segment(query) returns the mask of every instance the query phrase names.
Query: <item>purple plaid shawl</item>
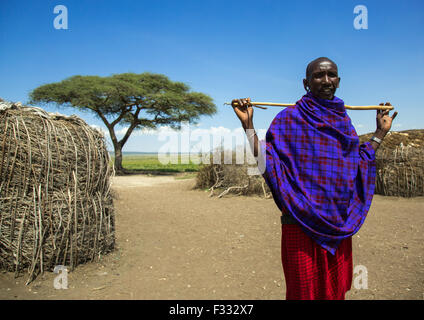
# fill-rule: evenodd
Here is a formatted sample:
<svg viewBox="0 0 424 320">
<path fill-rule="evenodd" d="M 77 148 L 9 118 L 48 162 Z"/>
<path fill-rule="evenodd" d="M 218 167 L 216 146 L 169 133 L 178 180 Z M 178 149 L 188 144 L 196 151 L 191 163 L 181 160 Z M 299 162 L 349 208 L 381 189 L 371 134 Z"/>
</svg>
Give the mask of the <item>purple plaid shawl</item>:
<svg viewBox="0 0 424 320">
<path fill-rule="evenodd" d="M 336 97 L 332 100 L 319 99 L 308 93 L 299 100 L 294 107 L 285 108 L 274 118 L 266 135 L 266 166 L 263 175 L 273 195 L 274 200 L 280 210 L 293 216 L 308 236 L 333 255 L 342 240 L 355 234 L 364 222 L 373 197 L 375 186 L 375 153 L 370 143 L 359 144 L 359 139 L 344 106 L 344 101 Z"/>
</svg>

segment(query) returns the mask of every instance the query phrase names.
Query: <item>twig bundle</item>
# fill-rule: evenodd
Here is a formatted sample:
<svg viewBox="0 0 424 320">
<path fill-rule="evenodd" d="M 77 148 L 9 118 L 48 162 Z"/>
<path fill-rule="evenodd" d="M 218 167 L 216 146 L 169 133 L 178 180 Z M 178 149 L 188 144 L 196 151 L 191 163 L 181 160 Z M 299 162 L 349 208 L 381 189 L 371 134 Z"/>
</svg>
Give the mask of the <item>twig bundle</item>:
<svg viewBox="0 0 424 320">
<path fill-rule="evenodd" d="M 55 265 L 64 265 L 73 270 L 78 264 L 93 260 L 114 248 L 114 215 L 113 202 L 110 190 L 110 178 L 113 174 L 113 168 L 109 164 L 109 155 L 106 149 L 103 134 L 87 125 L 83 120 L 75 116 L 68 117 L 61 115 L 48 113 L 39 108 L 26 107 L 0 100 L 0 269 L 15 272 L 16 277 L 26 269 L 29 275 L 27 285 L 40 273 L 47 270 L 53 271 Z"/>
<path fill-rule="evenodd" d="M 242 164 L 236 164 L 236 153 L 230 150 L 222 151 L 218 149 L 210 156 L 210 164 L 202 165 L 196 176 L 196 183 L 195 188 L 206 189 L 210 192 L 209 197 L 215 196 L 215 192 L 219 192 L 216 197 L 220 198 L 229 193 L 240 195 L 261 195 L 267 198 L 272 197 L 269 189 L 261 175 L 249 175 L 249 169 L 256 169 L 256 166 L 249 163 L 252 163 L 253 156 L 250 152 L 246 152 L 246 161 Z M 220 163 L 214 163 L 214 159 L 221 159 Z M 225 164 L 227 161 L 234 164 Z"/>
</svg>

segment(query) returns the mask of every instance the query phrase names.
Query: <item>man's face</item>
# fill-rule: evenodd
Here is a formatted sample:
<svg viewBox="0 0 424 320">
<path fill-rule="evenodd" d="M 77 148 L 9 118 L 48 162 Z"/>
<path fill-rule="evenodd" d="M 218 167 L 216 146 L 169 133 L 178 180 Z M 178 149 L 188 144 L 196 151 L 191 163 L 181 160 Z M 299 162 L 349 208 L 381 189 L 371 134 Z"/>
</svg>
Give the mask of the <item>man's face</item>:
<svg viewBox="0 0 424 320">
<path fill-rule="evenodd" d="M 311 71 L 307 79 L 304 79 L 304 85 L 309 87 L 310 91 L 318 98 L 330 100 L 334 98 L 334 95 L 339 85 L 340 79 L 338 76 L 338 71 L 337 66 L 333 63 L 329 61 L 324 60 L 316 63 L 311 67 Z"/>
</svg>

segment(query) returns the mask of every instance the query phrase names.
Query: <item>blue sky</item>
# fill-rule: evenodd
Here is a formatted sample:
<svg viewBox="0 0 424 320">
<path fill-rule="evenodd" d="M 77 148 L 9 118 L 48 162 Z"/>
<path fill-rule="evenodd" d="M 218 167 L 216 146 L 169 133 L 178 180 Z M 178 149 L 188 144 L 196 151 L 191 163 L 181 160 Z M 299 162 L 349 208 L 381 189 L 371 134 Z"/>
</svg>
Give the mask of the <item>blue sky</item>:
<svg viewBox="0 0 424 320">
<path fill-rule="evenodd" d="M 207 1 L 131 1 L 127 0 L 115 1 L 10 1 L 0 0 L 0 97 L 12 101 L 26 102 L 30 91 L 40 85 L 58 81 L 77 74 L 107 76 L 115 73 L 148 71 L 167 75 L 171 80 L 186 82 L 193 90 L 209 94 L 219 109 L 215 116 L 200 118 L 200 125 L 194 129 L 204 132 L 239 132 L 240 124 L 231 107 L 222 104 L 236 97 L 251 97 L 255 101 L 296 102 L 304 93 L 302 81 L 307 63 L 319 56 L 328 56 L 338 64 L 341 83 L 336 95 L 350 105 L 364 105 L 390 101 L 399 113 L 392 130 L 423 129 L 424 107 L 420 102 L 424 87 L 423 73 L 424 69 L 424 1 L 312 1 Z M 162 144 L 154 133 L 137 132 L 129 140 L 123 151 L 157 151 Z M 348 111 L 359 134 L 375 131 L 375 111 Z M 271 107 L 267 110 L 255 109 L 254 124 L 264 132 L 280 109 Z M 353 10 L 356 5 L 365 5 L 368 10 L 368 30 L 355 30 L 353 23 L 355 16 Z M 55 16 L 53 10 L 56 5 L 65 5 L 68 10 L 68 30 L 58 30 L 53 27 Z M 70 109 L 47 107 L 48 111 L 79 115 L 91 125 L 104 128 L 101 121 L 90 114 Z"/>
</svg>

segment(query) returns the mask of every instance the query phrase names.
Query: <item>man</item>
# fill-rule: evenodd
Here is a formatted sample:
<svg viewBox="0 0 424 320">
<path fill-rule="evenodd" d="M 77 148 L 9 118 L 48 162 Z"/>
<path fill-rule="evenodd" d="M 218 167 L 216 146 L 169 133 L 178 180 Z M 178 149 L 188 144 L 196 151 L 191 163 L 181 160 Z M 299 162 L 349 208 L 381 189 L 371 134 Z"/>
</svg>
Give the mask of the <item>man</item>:
<svg viewBox="0 0 424 320">
<path fill-rule="evenodd" d="M 266 135 L 266 145 L 262 144 L 259 151 L 258 141 L 253 124 L 253 109 L 250 103 L 250 98 L 233 100 L 232 105 L 252 145 L 254 155 L 262 157 L 264 164 L 263 176 L 271 190 L 275 203 L 282 212 L 282 242 L 281 255 L 287 290 L 285 299 L 344 299 L 346 291 L 350 290 L 352 279 L 352 235 L 356 233 L 363 223 L 370 207 L 375 187 L 375 152 L 390 129 L 397 112 L 390 117 L 389 110 L 377 110 L 377 129 L 371 140 L 361 145 L 358 137 L 344 106 L 344 102 L 334 95 L 340 83 L 337 65 L 328 58 L 321 57 L 308 64 L 303 82 L 306 93 L 294 106 L 281 110 L 274 119 Z"/>
</svg>

